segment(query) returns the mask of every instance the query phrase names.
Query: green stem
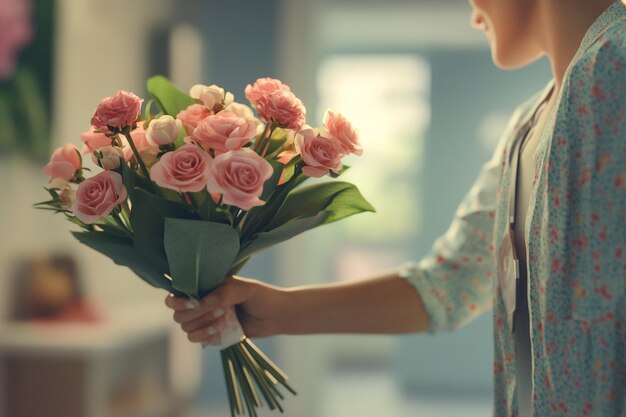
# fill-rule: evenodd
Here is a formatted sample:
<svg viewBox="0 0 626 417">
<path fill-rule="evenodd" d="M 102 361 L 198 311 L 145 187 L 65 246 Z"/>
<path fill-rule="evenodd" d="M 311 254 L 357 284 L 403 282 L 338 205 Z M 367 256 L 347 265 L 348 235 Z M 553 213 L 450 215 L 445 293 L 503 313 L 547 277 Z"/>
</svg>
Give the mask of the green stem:
<svg viewBox="0 0 626 417">
<path fill-rule="evenodd" d="M 273 133 L 277 126 L 273 122 L 272 124 L 269 133 L 266 139 L 261 152 L 260 156 L 265 157 L 265 153 L 266 154 L 268 149 L 271 142 L 271 137 Z"/>
<path fill-rule="evenodd" d="M 255 152 L 259 153 L 260 148 L 261 150 L 261 144 L 263 143 L 267 131 L 270 126 L 269 124 L 266 124 L 264 129 L 260 136 L 257 139 L 254 144 L 253 149 Z"/>
<path fill-rule="evenodd" d="M 144 162 L 141 158 L 139 153 L 135 145 L 130 133 L 129 127 L 127 127 L 122 130 L 122 134 L 126 137 L 136 159 L 146 179 L 150 180 L 149 172 Z"/>
</svg>

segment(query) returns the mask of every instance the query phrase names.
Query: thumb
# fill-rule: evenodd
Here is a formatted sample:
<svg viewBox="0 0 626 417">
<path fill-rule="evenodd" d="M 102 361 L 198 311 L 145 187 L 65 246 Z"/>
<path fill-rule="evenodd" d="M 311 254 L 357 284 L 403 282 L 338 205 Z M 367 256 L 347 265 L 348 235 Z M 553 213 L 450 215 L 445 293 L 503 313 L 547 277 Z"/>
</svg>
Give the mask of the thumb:
<svg viewBox="0 0 626 417">
<path fill-rule="evenodd" d="M 225 308 L 241 303 L 251 298 L 253 291 L 253 286 L 250 280 L 246 280 L 235 276 L 228 276 L 220 286 L 204 297 L 201 301 L 202 306 L 208 309 Z"/>
</svg>

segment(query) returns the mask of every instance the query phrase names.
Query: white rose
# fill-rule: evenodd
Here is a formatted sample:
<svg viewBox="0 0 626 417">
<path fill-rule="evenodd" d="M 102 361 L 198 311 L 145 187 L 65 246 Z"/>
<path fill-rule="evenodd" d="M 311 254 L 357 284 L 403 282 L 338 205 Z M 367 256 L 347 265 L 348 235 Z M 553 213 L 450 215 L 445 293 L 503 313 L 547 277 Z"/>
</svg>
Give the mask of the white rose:
<svg viewBox="0 0 626 417">
<path fill-rule="evenodd" d="M 232 102 L 223 110 L 231 112 L 235 114 L 240 117 L 248 119 L 254 119 L 254 114 L 251 108 L 243 104 L 235 102 Z"/>
<path fill-rule="evenodd" d="M 177 139 L 182 127 L 182 121 L 174 118 L 169 115 L 165 115 L 151 121 L 146 131 L 146 139 L 149 144 L 156 146 L 167 145 L 173 143 Z"/>
<path fill-rule="evenodd" d="M 232 93 L 228 92 L 225 93 L 223 88 L 216 85 L 207 86 L 201 84 L 197 84 L 192 86 L 189 93 L 192 98 L 199 100 L 203 103 L 206 108 L 212 111 L 216 108 L 215 107 L 220 105 L 225 107 L 232 103 L 234 99 Z"/>
<path fill-rule="evenodd" d="M 112 170 L 116 169 L 120 167 L 120 158 L 124 161 L 124 153 L 122 149 L 118 147 L 112 146 L 107 146 L 109 147 L 104 147 L 97 150 L 92 154 L 92 161 L 102 168 L 106 170 Z"/>
</svg>

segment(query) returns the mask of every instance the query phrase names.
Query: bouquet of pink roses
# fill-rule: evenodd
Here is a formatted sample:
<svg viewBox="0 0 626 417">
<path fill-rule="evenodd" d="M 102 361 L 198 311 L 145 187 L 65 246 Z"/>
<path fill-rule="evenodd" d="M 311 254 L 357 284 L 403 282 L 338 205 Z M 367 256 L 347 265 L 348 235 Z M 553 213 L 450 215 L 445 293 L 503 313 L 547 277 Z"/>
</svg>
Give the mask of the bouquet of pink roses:
<svg viewBox="0 0 626 417">
<path fill-rule="evenodd" d="M 365 211 L 374 211 L 355 186 L 347 182 L 333 181 L 299 187 L 308 177 L 339 176 L 345 168 L 340 160 L 349 153 L 362 154 L 357 132 L 341 114 L 329 109 L 324 118 L 324 129 L 305 126 L 305 107 L 289 88 L 278 80 L 265 78 L 247 86 L 245 92 L 253 108 L 233 101 L 233 95 L 216 86 L 194 85 L 186 95 L 162 76 L 148 79 L 147 86 L 152 98 L 141 112 L 143 100 L 130 92 L 122 91 L 100 102 L 91 120 L 91 129 L 80 136 L 85 145 L 81 153 L 70 143 L 56 150 L 43 171 L 50 177 L 49 193 L 52 198 L 35 206 L 62 214 L 83 230 L 73 234 L 79 241 L 127 267 L 148 283 L 177 295 L 198 299 L 217 287 L 229 274 L 234 274 L 257 252 L 313 228 Z M 227 324 L 220 344 L 231 413 L 244 414 L 244 407 L 254 417 L 263 397 L 270 408 L 281 410 L 279 384 L 295 394 L 283 373 L 244 335 L 235 311 L 225 311 Z M 88 155 L 102 171 L 86 178 L 81 155 Z"/>
</svg>

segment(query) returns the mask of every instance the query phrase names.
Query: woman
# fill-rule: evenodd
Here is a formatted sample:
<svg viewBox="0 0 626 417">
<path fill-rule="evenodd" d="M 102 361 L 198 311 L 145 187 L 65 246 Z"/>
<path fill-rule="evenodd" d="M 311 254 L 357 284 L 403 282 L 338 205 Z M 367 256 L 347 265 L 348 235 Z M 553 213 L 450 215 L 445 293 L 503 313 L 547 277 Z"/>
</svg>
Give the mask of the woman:
<svg viewBox="0 0 626 417">
<path fill-rule="evenodd" d="M 547 55 L 552 65 L 553 81 L 516 110 L 494 154 L 459 207 L 449 230 L 435 244 L 431 254 L 418 264 L 405 266 L 390 274 L 362 282 L 283 289 L 239 277 L 228 278 L 222 286 L 195 305 L 170 296 L 165 300 L 191 341 L 211 344 L 219 341 L 225 309 L 235 306 L 246 334 L 253 338 L 278 334 L 435 332 L 460 327 L 492 307 L 494 311 L 495 416 L 626 416 L 626 4 L 612 0 L 471 0 L 474 26 L 486 32 L 495 64 L 502 68 L 517 68 Z"/>
</svg>

